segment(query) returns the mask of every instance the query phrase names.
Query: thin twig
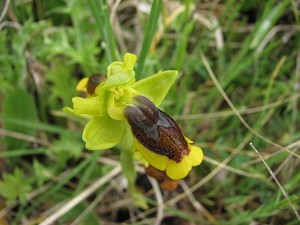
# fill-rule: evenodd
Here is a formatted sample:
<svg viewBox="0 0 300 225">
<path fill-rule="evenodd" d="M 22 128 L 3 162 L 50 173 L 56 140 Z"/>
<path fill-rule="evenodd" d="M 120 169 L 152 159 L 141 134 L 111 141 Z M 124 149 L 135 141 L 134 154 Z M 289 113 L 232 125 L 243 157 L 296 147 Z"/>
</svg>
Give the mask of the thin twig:
<svg viewBox="0 0 300 225">
<path fill-rule="evenodd" d="M 106 175 L 98 180 L 79 194 L 79 195 L 69 201 L 61 207 L 55 212 L 42 222 L 40 225 L 50 225 L 54 223 L 56 221 L 62 216 L 78 204 L 88 197 L 98 189 L 104 184 L 110 180 L 115 176 L 120 173 L 122 167 L 118 166 L 117 166 Z"/>
<path fill-rule="evenodd" d="M 206 156 L 205 156 L 204 160 L 212 164 L 225 169 L 231 172 L 244 176 L 253 178 L 257 178 L 264 179 L 265 177 L 259 174 L 248 173 L 248 172 L 241 170 L 235 168 L 227 165 L 221 162 L 219 162 L 213 159 Z"/>
<path fill-rule="evenodd" d="M 300 221 L 300 216 L 296 209 L 293 205 L 293 204 L 288 195 L 276 177 L 268 165 L 258 151 L 255 146 L 251 143 L 250 144 L 250 145 L 252 148 L 258 155 L 263 163 L 266 167 L 273 178 L 280 189 L 284 196 L 287 200 L 290 206 L 294 212 L 298 220 Z"/>
<path fill-rule="evenodd" d="M 156 180 L 150 177 L 148 177 L 151 184 L 153 188 L 157 201 L 158 206 L 157 207 L 158 209 L 156 215 L 156 219 L 154 225 L 160 225 L 164 215 L 164 211 L 163 198 L 158 184 Z"/>
<path fill-rule="evenodd" d="M 0 23 L 6 14 L 10 4 L 10 0 L 6 0 L 4 7 L 0 16 Z"/>
<path fill-rule="evenodd" d="M 13 131 L 0 128 L 0 135 L 11 137 L 22 140 L 29 142 L 36 143 L 45 146 L 49 147 L 52 146 L 50 142 L 47 140 L 37 138 L 34 136 L 32 136 L 25 134 Z"/>
<path fill-rule="evenodd" d="M 184 180 L 182 180 L 181 179 L 180 184 L 184 191 L 187 195 L 187 196 L 191 203 L 197 211 L 204 215 L 209 221 L 212 224 L 218 224 L 216 220 L 210 212 L 198 201 L 197 201 L 195 197 L 188 186 Z"/>
<path fill-rule="evenodd" d="M 269 158 L 277 156 L 279 154 L 280 154 L 285 150 L 281 150 L 279 151 L 278 151 L 268 154 L 264 156 L 265 159 L 269 159 Z M 290 149 L 295 147 L 299 147 L 300 145 L 300 140 L 297 141 L 292 143 L 284 147 L 287 149 Z M 261 161 L 259 160 L 261 159 L 257 158 L 249 162 L 245 163 L 242 165 L 243 167 L 250 166 L 250 165 L 255 164 Z M 295 151 L 298 149 L 294 150 Z"/>
<path fill-rule="evenodd" d="M 81 223 L 84 218 L 102 199 L 105 195 L 106 195 L 112 190 L 113 186 L 111 185 L 109 185 L 104 191 L 95 198 L 81 214 L 77 217 L 76 218 L 70 225 L 77 225 Z"/>
<path fill-rule="evenodd" d="M 256 53 L 261 53 L 271 39 L 280 31 L 284 31 L 297 33 L 300 29 L 300 26 L 298 25 L 287 26 L 285 25 L 280 25 L 273 27 L 267 34 L 263 40 L 261 42 L 256 51 L 258 52 Z"/>
<path fill-rule="evenodd" d="M 5 21 L 1 23 L 0 24 L 0 32 L 3 28 L 8 27 L 10 27 L 16 29 L 16 30 L 20 30 L 22 27 L 21 25 L 15 22 L 9 21 Z"/>
<path fill-rule="evenodd" d="M 223 49 L 224 45 L 224 40 L 222 30 L 220 26 L 217 18 L 213 15 L 212 14 L 206 15 L 205 16 L 199 13 L 195 13 L 193 18 L 197 21 L 201 22 L 204 25 L 209 29 L 214 32 L 215 38 L 216 47 L 219 51 Z"/>
</svg>

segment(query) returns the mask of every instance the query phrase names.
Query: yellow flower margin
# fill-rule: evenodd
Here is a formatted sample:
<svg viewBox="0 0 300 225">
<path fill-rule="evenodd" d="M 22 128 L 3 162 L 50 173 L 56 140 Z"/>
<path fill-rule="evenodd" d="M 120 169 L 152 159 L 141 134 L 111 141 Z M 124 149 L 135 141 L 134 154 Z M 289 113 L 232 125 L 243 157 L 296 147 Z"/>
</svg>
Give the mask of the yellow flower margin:
<svg viewBox="0 0 300 225">
<path fill-rule="evenodd" d="M 185 155 L 179 163 L 165 156 L 157 154 L 151 151 L 150 151 L 144 146 L 138 142 L 136 138 L 134 138 L 134 143 L 135 147 L 142 157 L 145 160 L 151 165 L 157 169 L 163 171 L 165 171 L 168 177 L 174 180 L 177 180 L 182 179 L 188 175 L 194 165 L 195 166 L 200 165 L 203 159 L 203 152 L 201 148 L 197 146 L 191 145 L 189 145 L 193 142 L 187 138 L 186 139 L 188 142 L 188 147 L 190 151 L 188 155 Z"/>
</svg>

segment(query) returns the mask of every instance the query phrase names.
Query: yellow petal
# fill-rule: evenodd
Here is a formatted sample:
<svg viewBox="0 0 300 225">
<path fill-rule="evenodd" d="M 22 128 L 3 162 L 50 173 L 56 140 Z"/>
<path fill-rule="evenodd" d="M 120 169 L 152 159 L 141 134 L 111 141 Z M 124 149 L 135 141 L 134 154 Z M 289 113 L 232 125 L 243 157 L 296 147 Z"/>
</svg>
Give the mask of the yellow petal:
<svg viewBox="0 0 300 225">
<path fill-rule="evenodd" d="M 185 140 L 190 144 L 191 143 L 193 143 L 193 141 L 186 137 L 185 136 Z"/>
<path fill-rule="evenodd" d="M 203 154 L 202 149 L 197 146 L 189 145 L 189 149 L 190 151 L 188 155 L 185 155 L 183 159 L 178 163 L 173 160 L 169 160 L 168 164 L 167 165 L 166 173 L 170 178 L 174 180 L 178 180 L 183 178 L 187 176 L 193 166 L 197 166 L 198 165 L 202 162 L 203 158 Z"/>
<path fill-rule="evenodd" d="M 81 92 L 79 91 L 87 92 L 87 86 L 89 78 L 87 77 L 82 79 L 78 82 L 78 83 L 76 87 L 76 91 Z"/>
<path fill-rule="evenodd" d="M 163 156 L 155 153 L 151 151 L 146 148 L 141 144 L 134 138 L 134 144 L 136 148 L 141 154 L 144 159 L 151 165 L 156 168 L 163 171 L 166 169 L 167 163 L 170 160 L 165 156 Z"/>
<path fill-rule="evenodd" d="M 140 162 L 144 167 L 148 167 L 149 165 L 149 163 L 144 159 L 139 151 L 134 151 L 134 158 Z"/>
<path fill-rule="evenodd" d="M 177 180 L 182 179 L 187 176 L 190 171 L 192 167 L 190 160 L 189 161 L 188 156 L 186 156 L 180 161 L 182 162 L 177 163 L 177 162 L 173 160 L 169 160 L 166 171 L 167 176 L 174 180 Z"/>
<path fill-rule="evenodd" d="M 105 109 L 104 105 L 104 101 L 98 96 L 94 97 L 86 98 L 76 97 L 72 98 L 73 105 L 74 111 L 77 114 L 100 115 L 98 116 L 102 115 Z"/>
<path fill-rule="evenodd" d="M 203 152 L 201 148 L 197 146 L 189 145 L 190 152 L 188 156 L 187 156 L 191 162 L 192 167 L 193 166 L 196 166 L 200 164 L 202 162 L 203 158 Z"/>
</svg>

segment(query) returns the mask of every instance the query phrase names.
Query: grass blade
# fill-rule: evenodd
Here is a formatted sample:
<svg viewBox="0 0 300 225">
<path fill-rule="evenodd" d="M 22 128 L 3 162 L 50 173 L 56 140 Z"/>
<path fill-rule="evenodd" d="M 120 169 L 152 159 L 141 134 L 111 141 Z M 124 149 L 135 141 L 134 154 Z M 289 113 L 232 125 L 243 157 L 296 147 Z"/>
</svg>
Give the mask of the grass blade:
<svg viewBox="0 0 300 225">
<path fill-rule="evenodd" d="M 108 6 L 105 0 L 96 0 L 98 1 L 91 0 L 87 0 L 88 4 L 95 20 L 97 27 L 101 33 L 102 37 L 107 44 L 107 48 L 106 49 L 107 55 L 109 62 L 111 62 L 115 60 L 117 60 L 117 50 L 115 38 L 110 22 L 110 20 L 108 10 Z"/>
<path fill-rule="evenodd" d="M 139 78 L 140 80 L 143 76 L 141 75 L 147 54 L 151 45 L 152 39 L 156 30 L 159 17 L 162 7 L 162 0 L 157 0 L 153 1 L 150 13 L 145 32 L 142 47 L 139 55 L 139 59 L 137 69 L 136 71 L 138 80 Z"/>
</svg>

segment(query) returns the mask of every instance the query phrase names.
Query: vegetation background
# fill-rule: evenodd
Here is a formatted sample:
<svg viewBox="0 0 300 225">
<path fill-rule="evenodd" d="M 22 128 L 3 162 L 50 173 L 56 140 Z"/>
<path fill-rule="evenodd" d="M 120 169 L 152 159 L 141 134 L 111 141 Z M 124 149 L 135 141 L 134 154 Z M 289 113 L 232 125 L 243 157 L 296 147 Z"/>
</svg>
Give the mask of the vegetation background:
<svg viewBox="0 0 300 225">
<path fill-rule="evenodd" d="M 1 0 L 0 5 L 0 106 L 1 113 L 0 142 L 0 224 L 39 224 L 46 218 L 53 218 L 53 224 L 269 224 L 299 224 L 300 189 L 299 185 L 300 175 L 299 131 L 300 121 L 299 109 L 300 61 L 300 2 L 296 0 L 258 0 L 246 1 L 224 0 L 198 1 L 152 1 L 118 0 L 114 1 L 96 0 Z M 149 76 L 160 70 L 175 69 L 180 71 L 180 76 L 161 108 L 177 120 L 185 134 L 204 149 L 205 161 L 191 172 L 174 192 L 161 191 L 156 181 L 147 178 L 137 164 L 139 175 L 136 183 L 144 204 L 134 205 L 132 196 L 128 191 L 123 172 L 114 168 L 120 168 L 120 153 L 117 147 L 106 151 L 89 151 L 85 149 L 81 134 L 85 121 L 66 116 L 62 111 L 63 106 L 71 106 L 71 98 L 76 95 L 75 86 L 81 78 L 96 73 L 104 74 L 110 62 L 121 59 L 125 52 L 138 54 L 137 79 Z M 250 142 L 256 147 L 288 195 L 284 195 Z"/>
</svg>

